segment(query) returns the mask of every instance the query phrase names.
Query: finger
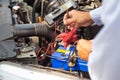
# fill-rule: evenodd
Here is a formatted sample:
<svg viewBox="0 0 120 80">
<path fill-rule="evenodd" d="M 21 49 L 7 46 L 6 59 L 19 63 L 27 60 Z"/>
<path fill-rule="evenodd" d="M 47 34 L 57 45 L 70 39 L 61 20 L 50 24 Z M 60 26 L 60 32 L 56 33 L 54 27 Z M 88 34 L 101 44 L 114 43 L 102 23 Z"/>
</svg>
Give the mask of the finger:
<svg viewBox="0 0 120 80">
<path fill-rule="evenodd" d="M 70 25 L 66 27 L 70 30 L 71 30 L 75 27 L 72 25 Z"/>
<path fill-rule="evenodd" d="M 64 16 L 63 19 L 63 20 L 67 20 L 67 19 L 72 17 L 73 15 L 72 11 L 67 12 Z"/>
<path fill-rule="evenodd" d="M 75 28 L 71 27 L 70 26 L 70 30 L 73 30 Z"/>
<path fill-rule="evenodd" d="M 65 25 L 69 25 L 73 23 L 75 20 L 73 17 L 73 14 L 71 10 L 70 12 L 66 13 L 63 18 L 63 21 Z M 69 17 L 68 18 L 68 16 L 69 16 Z"/>
<path fill-rule="evenodd" d="M 63 20 L 64 22 L 67 18 L 67 14 L 65 14 L 63 18 Z"/>
<path fill-rule="evenodd" d="M 88 56 L 90 55 L 86 54 L 86 52 L 82 50 L 83 51 L 78 52 L 78 56 L 83 60 L 88 61 Z"/>
<path fill-rule="evenodd" d="M 65 26 L 66 25 L 69 25 L 75 22 L 75 19 L 74 18 L 70 18 L 64 21 Z"/>
<path fill-rule="evenodd" d="M 83 47 L 83 45 L 82 47 L 84 39 L 81 39 L 77 41 L 76 49 L 79 50 Z"/>
<path fill-rule="evenodd" d="M 63 18 L 63 21 L 64 25 L 67 25 L 66 21 L 67 19 L 67 14 L 65 14 Z"/>
</svg>

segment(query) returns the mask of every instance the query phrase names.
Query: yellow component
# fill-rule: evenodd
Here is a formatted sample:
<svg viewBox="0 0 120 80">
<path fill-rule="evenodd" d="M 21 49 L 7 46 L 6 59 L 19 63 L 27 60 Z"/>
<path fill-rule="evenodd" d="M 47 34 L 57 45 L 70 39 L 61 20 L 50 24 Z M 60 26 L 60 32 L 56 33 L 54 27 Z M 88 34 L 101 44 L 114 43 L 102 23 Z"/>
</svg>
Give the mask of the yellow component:
<svg viewBox="0 0 120 80">
<path fill-rule="evenodd" d="M 63 4 L 61 7 L 65 10 L 67 10 L 67 6 Z"/>
<path fill-rule="evenodd" d="M 56 52 L 65 53 L 66 53 L 67 50 L 59 49 L 57 49 Z"/>
</svg>

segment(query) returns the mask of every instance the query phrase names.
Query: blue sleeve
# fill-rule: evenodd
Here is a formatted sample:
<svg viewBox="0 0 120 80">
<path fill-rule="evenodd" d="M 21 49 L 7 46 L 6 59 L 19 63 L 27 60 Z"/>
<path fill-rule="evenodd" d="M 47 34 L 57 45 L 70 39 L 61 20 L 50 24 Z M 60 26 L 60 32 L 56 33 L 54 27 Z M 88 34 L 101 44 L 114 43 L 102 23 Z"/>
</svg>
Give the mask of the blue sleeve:
<svg viewBox="0 0 120 80">
<path fill-rule="evenodd" d="M 93 10 L 90 11 L 90 15 L 92 19 L 95 23 L 95 24 L 100 25 L 102 25 L 101 18 L 100 17 L 102 9 L 101 8 L 103 7 L 98 7 L 100 8 L 97 8 Z"/>
</svg>

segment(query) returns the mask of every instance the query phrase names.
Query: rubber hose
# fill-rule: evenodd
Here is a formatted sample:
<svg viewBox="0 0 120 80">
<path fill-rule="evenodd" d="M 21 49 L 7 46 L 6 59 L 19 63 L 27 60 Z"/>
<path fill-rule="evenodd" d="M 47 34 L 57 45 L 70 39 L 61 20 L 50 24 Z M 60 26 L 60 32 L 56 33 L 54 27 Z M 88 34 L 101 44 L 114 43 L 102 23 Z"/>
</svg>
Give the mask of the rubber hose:
<svg viewBox="0 0 120 80">
<path fill-rule="evenodd" d="M 35 24 L 18 24 L 14 26 L 13 31 L 13 35 L 18 38 L 22 37 L 26 37 L 37 36 L 41 36 L 47 38 L 51 40 L 55 38 L 54 33 L 49 27 L 46 26 L 48 25 L 37 23 L 33 23 Z"/>
</svg>

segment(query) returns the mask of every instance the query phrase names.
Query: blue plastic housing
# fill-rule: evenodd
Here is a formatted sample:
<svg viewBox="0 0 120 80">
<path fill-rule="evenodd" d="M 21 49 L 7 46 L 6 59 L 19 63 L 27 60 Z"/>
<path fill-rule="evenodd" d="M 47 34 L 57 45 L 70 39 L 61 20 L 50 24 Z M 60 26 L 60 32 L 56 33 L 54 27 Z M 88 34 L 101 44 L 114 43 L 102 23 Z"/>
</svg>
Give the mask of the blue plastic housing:
<svg viewBox="0 0 120 80">
<path fill-rule="evenodd" d="M 70 55 L 58 52 L 54 52 L 52 55 L 52 60 L 51 58 L 52 63 L 52 67 L 55 68 L 60 68 L 66 70 L 70 70 L 70 67 L 68 65 L 68 56 Z M 86 61 L 82 60 L 79 58 L 77 58 L 75 66 L 73 67 L 72 68 L 73 71 L 78 71 L 79 70 L 83 71 L 88 72 L 88 68 L 87 63 Z M 71 52 L 76 48 L 73 46 L 69 49 L 70 51 Z M 63 47 L 65 46 L 60 46 L 59 49 L 65 50 L 67 49 Z"/>
</svg>

